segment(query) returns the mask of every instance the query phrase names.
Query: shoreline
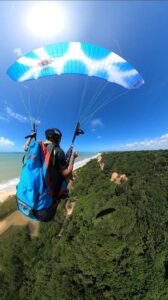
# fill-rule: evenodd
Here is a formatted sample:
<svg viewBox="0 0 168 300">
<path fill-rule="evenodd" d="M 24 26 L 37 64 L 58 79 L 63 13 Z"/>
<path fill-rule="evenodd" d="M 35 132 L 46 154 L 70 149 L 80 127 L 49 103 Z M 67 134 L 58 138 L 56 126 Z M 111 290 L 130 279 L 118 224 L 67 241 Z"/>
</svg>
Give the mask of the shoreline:
<svg viewBox="0 0 168 300">
<path fill-rule="evenodd" d="M 4 190 L 0 190 L 0 205 L 8 199 L 8 197 L 13 196 L 16 194 L 16 188 L 15 186 Z M 74 164 L 74 171 L 82 167 L 87 164 L 87 163 L 93 159 L 95 159 L 102 153 L 99 153 L 97 154 L 92 157 L 79 161 Z"/>
<path fill-rule="evenodd" d="M 0 205 L 8 199 L 8 197 L 13 196 L 16 194 L 16 188 L 12 188 L 2 191 L 0 191 Z"/>
<path fill-rule="evenodd" d="M 100 154 L 101 156 L 101 153 L 99 153 L 89 158 L 84 159 L 80 161 L 78 161 L 74 164 L 74 168 L 73 171 L 74 171 L 82 167 L 88 163 L 90 161 L 97 158 Z"/>
</svg>

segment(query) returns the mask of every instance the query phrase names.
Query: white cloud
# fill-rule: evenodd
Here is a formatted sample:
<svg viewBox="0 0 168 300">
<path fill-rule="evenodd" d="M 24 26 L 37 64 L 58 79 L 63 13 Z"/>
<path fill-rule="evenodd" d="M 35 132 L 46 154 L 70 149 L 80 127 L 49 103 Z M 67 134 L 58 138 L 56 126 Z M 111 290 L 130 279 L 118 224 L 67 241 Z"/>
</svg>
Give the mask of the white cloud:
<svg viewBox="0 0 168 300">
<path fill-rule="evenodd" d="M 37 126 L 38 125 L 40 124 L 40 120 L 34 119 L 34 118 L 30 116 L 30 118 L 27 117 L 18 113 L 17 113 L 10 108 L 11 107 L 6 107 L 6 112 L 7 116 L 13 118 L 22 123 L 29 123 L 31 120 L 31 122 L 35 122 Z"/>
<path fill-rule="evenodd" d="M 15 54 L 19 57 L 23 55 L 22 53 L 22 49 L 20 48 L 15 48 L 14 51 Z"/>
<path fill-rule="evenodd" d="M 168 149 L 168 133 L 165 134 L 153 139 L 146 139 L 142 141 L 134 141 L 136 142 L 125 144 L 127 145 L 120 146 L 118 150 L 153 150 L 164 149 Z"/>
<path fill-rule="evenodd" d="M 0 115 L 0 121 L 8 121 L 8 118 L 2 115 Z"/>
<path fill-rule="evenodd" d="M 101 127 L 101 129 L 104 125 L 101 119 L 95 118 L 97 119 L 93 119 L 91 122 L 91 126 L 93 127 L 94 130 L 96 127 Z"/>
<path fill-rule="evenodd" d="M 29 119 L 27 117 L 17 113 L 13 111 L 10 107 L 6 107 L 6 111 L 7 115 L 13 118 L 14 118 L 19 121 L 23 123 L 25 123 L 29 121 Z"/>
<path fill-rule="evenodd" d="M 6 138 L 2 137 L 0 137 L 0 148 L 6 148 L 14 146 L 14 142 Z"/>
<path fill-rule="evenodd" d="M 92 126 L 91 131 L 94 132 L 99 128 L 103 128 L 104 126 L 104 125 L 101 119 L 97 118 L 95 120 L 94 118 L 91 122 L 91 128 Z"/>
<path fill-rule="evenodd" d="M 97 139 L 100 139 L 103 138 L 99 135 L 98 137 L 97 135 Z"/>
</svg>

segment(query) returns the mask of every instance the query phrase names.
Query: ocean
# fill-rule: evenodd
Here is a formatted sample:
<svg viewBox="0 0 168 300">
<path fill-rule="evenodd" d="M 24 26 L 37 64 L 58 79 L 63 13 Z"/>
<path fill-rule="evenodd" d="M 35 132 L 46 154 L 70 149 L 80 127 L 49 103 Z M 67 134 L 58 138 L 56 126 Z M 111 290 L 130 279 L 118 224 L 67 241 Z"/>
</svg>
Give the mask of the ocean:
<svg viewBox="0 0 168 300">
<path fill-rule="evenodd" d="M 23 158 L 24 153 L 0 153 L 0 192 L 5 190 L 12 189 L 16 186 L 19 180 L 19 178 L 22 166 L 22 156 Z M 74 169 L 79 167 L 83 165 L 90 160 L 90 158 L 94 157 L 98 154 L 97 153 L 89 152 L 82 152 L 77 154 L 79 155 L 77 156 L 75 164 Z"/>
</svg>

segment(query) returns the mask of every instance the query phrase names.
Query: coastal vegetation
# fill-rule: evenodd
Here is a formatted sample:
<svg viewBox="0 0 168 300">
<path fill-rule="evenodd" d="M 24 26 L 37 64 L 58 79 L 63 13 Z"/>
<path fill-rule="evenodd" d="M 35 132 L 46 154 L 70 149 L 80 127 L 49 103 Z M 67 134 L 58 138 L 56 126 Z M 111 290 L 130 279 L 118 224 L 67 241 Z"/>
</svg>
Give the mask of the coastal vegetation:
<svg viewBox="0 0 168 300">
<path fill-rule="evenodd" d="M 69 205 L 76 203 L 73 212 L 67 219 L 64 205 L 60 204 L 55 218 L 52 222 L 40 224 L 40 231 L 38 237 L 31 237 L 28 227 L 13 227 L 0 237 L 0 299 L 36 300 L 40 299 L 45 300 L 140 300 L 167 300 L 168 290 L 168 151 L 148 151 L 113 153 L 106 153 L 102 154 L 104 165 L 102 170 L 97 160 L 91 161 L 76 172 L 69 199 Z M 120 183 L 111 181 L 111 176 L 113 172 L 126 175 L 127 180 Z"/>
<path fill-rule="evenodd" d="M 4 219 L 6 217 L 16 210 L 16 201 L 15 196 L 9 196 L 7 200 L 4 202 L 0 204 L 0 220 Z"/>
</svg>

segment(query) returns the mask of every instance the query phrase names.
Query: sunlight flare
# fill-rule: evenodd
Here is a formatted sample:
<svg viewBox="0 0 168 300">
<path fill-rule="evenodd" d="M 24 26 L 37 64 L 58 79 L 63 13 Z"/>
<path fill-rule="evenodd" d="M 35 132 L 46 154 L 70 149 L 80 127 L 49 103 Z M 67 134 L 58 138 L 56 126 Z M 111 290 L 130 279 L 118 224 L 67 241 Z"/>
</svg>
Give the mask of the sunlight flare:
<svg viewBox="0 0 168 300">
<path fill-rule="evenodd" d="M 31 10 L 28 14 L 27 19 L 27 25 L 29 29 L 32 33 L 38 37 L 45 38 L 51 38 L 58 34 L 63 30 L 65 22 L 65 15 L 63 11 L 58 5 L 57 3 L 53 2 L 42 2 L 44 3 L 39 2 L 34 5 Z"/>
</svg>

